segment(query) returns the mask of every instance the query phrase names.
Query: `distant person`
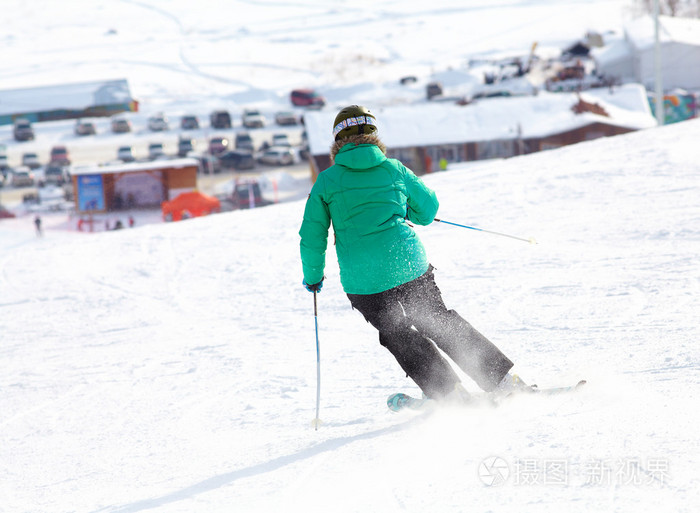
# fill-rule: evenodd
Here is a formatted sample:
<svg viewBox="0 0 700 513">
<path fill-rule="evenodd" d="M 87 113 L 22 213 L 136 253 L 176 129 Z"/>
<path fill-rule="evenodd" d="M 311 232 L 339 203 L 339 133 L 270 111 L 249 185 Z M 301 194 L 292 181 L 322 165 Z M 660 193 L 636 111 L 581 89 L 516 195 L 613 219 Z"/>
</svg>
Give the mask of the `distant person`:
<svg viewBox="0 0 700 513">
<path fill-rule="evenodd" d="M 36 233 L 39 237 L 43 236 L 42 225 L 42 221 L 40 216 L 36 215 L 34 219 L 35 229 L 36 227 Z"/>
<path fill-rule="evenodd" d="M 129 216 L 129 220 L 128 220 L 130 229 L 131 228 L 133 228 L 135 224 L 135 220 L 134 220 L 133 216 Z"/>
<path fill-rule="evenodd" d="M 119 230 L 123 229 L 123 224 L 121 220 L 117 220 L 113 229 L 114 230 Z"/>
<path fill-rule="evenodd" d="M 323 282 L 329 229 L 332 223 L 341 283 L 352 307 L 360 312 L 368 322 L 378 330 L 380 344 L 389 350 L 405 373 L 416 383 L 428 398 L 470 403 L 471 397 L 439 348 L 485 391 L 506 395 L 516 391 L 530 389 L 517 376 L 510 373 L 513 363 L 503 352 L 473 327 L 454 310 L 447 308 L 437 285 L 424 247 L 410 223 L 429 225 L 439 209 L 436 194 L 398 160 L 386 157 L 386 147 L 378 137 L 375 116 L 365 107 L 354 105 L 342 109 L 335 119 L 332 129 L 335 140 L 330 152 L 333 165 L 319 174 L 307 200 L 300 230 L 300 248 L 305 288 L 311 292 L 320 292 Z"/>
</svg>

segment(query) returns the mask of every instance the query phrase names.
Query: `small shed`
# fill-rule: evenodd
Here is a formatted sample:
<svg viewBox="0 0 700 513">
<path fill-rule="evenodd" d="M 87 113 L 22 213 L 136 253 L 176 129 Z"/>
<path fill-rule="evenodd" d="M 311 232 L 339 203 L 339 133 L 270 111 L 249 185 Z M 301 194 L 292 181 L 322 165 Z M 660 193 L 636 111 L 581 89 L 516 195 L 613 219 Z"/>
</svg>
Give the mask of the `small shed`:
<svg viewBox="0 0 700 513">
<path fill-rule="evenodd" d="M 165 201 L 175 198 L 182 193 L 196 190 L 199 165 L 197 160 L 189 158 L 83 167 L 73 169 L 71 174 L 77 213 L 92 213 L 124 210 L 136 208 L 158 208 Z"/>
<path fill-rule="evenodd" d="M 641 83 L 650 90 L 654 89 L 655 73 L 654 49 L 655 45 L 655 30 L 653 18 L 648 16 L 633 21 L 625 27 L 624 36 L 612 41 L 602 48 L 592 50 L 598 72 L 611 77 L 618 77 L 623 81 Z M 666 90 L 678 88 L 693 90 L 700 89 L 700 19 L 659 16 L 660 30 L 661 72 L 663 79 L 663 85 Z"/>
</svg>

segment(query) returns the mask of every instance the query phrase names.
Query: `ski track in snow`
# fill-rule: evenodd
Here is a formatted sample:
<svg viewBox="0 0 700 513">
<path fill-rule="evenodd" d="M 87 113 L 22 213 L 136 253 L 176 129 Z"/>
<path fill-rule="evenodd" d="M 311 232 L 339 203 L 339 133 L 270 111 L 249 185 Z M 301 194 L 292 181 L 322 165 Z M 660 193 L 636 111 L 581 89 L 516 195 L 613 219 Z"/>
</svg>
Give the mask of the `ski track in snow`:
<svg viewBox="0 0 700 513">
<path fill-rule="evenodd" d="M 318 298 L 321 357 L 321 427 L 315 432 L 316 360 L 312 296 L 302 289 L 297 236 L 304 199 L 265 208 L 113 232 L 78 234 L 50 226 L 39 240 L 27 219 L 0 221 L 0 513 L 258 511 L 350 512 L 523 511 L 535 513 L 611 511 L 691 513 L 700 501 L 697 430 L 700 377 L 697 314 L 700 309 L 700 186 L 696 147 L 700 121 L 691 122 L 512 159 L 484 162 L 424 177 L 441 199 L 440 218 L 537 239 L 537 246 L 439 224 L 415 228 L 425 244 L 446 302 L 504 350 L 525 380 L 549 387 L 588 378 L 588 384 L 573 396 L 519 398 L 497 408 L 390 414 L 383 401 L 394 391 L 418 392 L 342 293 L 333 247 L 329 247 L 326 285 Z M 334 102 L 394 97 L 373 74 L 436 67 L 486 50 L 530 47 L 533 27 L 545 27 L 552 39 L 561 39 L 575 19 L 610 20 L 604 13 L 623 2 L 567 2 L 559 12 L 551 1 L 480 3 L 451 2 L 430 8 L 411 2 L 230 2 L 192 10 L 188 3 L 123 0 L 119 3 L 95 2 L 76 20 L 72 10 L 51 2 L 7 4 L 7 65 L 0 75 L 8 83 L 62 81 L 67 70 L 74 74 L 125 73 L 148 110 L 167 102 L 176 110 L 256 99 L 272 109 L 292 86 L 323 85 Z M 487 486 L 480 477 L 481 463 L 497 456 L 510 472 L 502 486 Z M 56 123 L 54 137 L 71 145 L 117 141 L 102 132 L 92 142 L 76 139 Z M 566 482 L 543 483 L 547 463 L 564 464 Z M 230 16 L 222 23 L 210 16 L 218 8 L 226 13 L 245 8 L 246 19 Z M 368 57 L 368 68 L 346 69 L 347 58 Z M 461 46 L 458 53 L 443 45 L 452 39 Z"/>
<path fill-rule="evenodd" d="M 636 147 L 652 142 L 652 134 L 639 133 L 561 150 L 425 177 L 441 199 L 441 216 L 537 237 L 535 246 L 441 225 L 417 228 L 429 251 L 445 300 L 507 352 L 524 378 L 545 387 L 587 378 L 590 383 L 572 397 L 524 398 L 495 410 L 441 411 L 426 415 L 391 415 L 382 402 L 393 390 L 415 391 L 340 290 L 333 250 L 328 253 L 327 284 L 318 299 L 322 366 L 321 429 L 311 430 L 315 393 L 315 356 L 312 299 L 300 287 L 297 231 L 304 201 L 176 223 L 86 235 L 48 231 L 44 239 L 8 237 L 3 284 L 3 332 L 12 334 L 3 344 L 1 455 L 9 464 L 2 480 L 18 488 L 7 510 L 50 511 L 66 497 L 80 501 L 82 511 L 111 512 L 221 510 L 221 504 L 235 504 L 243 510 L 276 511 L 285 505 L 304 503 L 304 511 L 325 511 L 330 503 L 339 510 L 428 511 L 436 505 L 447 512 L 528 504 L 529 510 L 548 512 L 574 500 L 583 510 L 687 510 L 697 496 L 694 406 L 700 381 L 695 314 L 698 306 L 696 257 L 699 244 L 696 166 L 675 169 L 670 182 L 665 151 L 636 157 Z M 521 464 L 566 461 L 567 486 L 539 486 L 516 483 Z M 485 488 L 477 476 L 480 463 L 493 455 L 504 459 L 511 473 L 505 489 Z M 659 143 L 666 146 L 699 123 L 663 129 Z M 587 483 L 595 464 L 610 466 L 610 485 Z M 659 206 L 650 212 L 634 206 L 639 194 L 655 195 Z M 597 170 L 585 171 L 578 155 L 599 154 Z M 16 484 L 24 468 L 41 487 Z M 558 168 L 561 161 L 571 162 L 568 177 Z M 669 464 L 668 473 L 659 473 L 658 464 Z M 628 477 L 644 484 L 614 482 Z M 349 496 L 348 490 L 377 490 Z"/>
</svg>

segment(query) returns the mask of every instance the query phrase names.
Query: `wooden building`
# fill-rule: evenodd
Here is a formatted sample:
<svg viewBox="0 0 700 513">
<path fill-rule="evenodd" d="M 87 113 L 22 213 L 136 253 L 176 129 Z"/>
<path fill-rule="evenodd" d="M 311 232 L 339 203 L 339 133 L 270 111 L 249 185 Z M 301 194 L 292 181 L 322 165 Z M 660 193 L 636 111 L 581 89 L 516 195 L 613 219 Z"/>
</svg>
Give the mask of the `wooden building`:
<svg viewBox="0 0 700 513">
<path fill-rule="evenodd" d="M 506 158 L 656 126 L 643 87 L 633 83 L 611 92 L 607 89 L 583 93 L 554 93 L 540 92 L 537 96 L 493 98 L 481 100 L 467 105 L 424 103 L 376 109 L 366 105 L 377 117 L 380 138 L 387 147 L 388 156 L 399 159 L 408 167 L 418 174 L 437 171 L 447 163 L 451 163 L 498 158 Z M 314 177 L 330 165 L 329 150 L 332 144 L 331 128 L 336 112 L 326 110 L 306 113 L 305 121 L 310 151 L 312 173 Z"/>
<path fill-rule="evenodd" d="M 72 170 L 72 181 L 77 212 L 81 214 L 90 213 L 99 213 L 137 208 L 160 208 L 162 202 L 173 199 L 181 193 L 197 190 L 198 160 L 185 158 L 183 159 L 165 160 L 76 168 Z"/>
</svg>

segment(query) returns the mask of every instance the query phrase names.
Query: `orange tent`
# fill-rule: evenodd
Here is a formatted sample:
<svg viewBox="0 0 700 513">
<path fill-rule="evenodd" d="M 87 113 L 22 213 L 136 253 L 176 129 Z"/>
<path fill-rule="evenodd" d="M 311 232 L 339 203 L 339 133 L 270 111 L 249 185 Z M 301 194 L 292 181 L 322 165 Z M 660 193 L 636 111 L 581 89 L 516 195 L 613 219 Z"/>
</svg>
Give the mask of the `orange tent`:
<svg viewBox="0 0 700 513">
<path fill-rule="evenodd" d="M 161 206 L 162 207 L 163 217 L 166 221 L 177 221 L 193 217 L 197 217 L 219 212 L 221 208 L 220 202 L 217 198 L 203 194 L 197 191 L 193 191 L 182 193 L 170 201 L 163 202 Z"/>
</svg>

